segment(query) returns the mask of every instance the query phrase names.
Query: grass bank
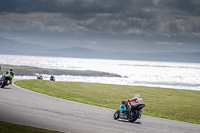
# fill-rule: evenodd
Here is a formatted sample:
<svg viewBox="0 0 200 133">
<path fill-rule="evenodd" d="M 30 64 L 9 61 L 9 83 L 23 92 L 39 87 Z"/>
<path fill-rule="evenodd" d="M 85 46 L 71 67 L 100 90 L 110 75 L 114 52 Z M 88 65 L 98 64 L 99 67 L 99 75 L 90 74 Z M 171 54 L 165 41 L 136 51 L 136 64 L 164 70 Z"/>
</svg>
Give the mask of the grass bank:
<svg viewBox="0 0 200 133">
<path fill-rule="evenodd" d="M 10 123 L 6 122 L 0 121 L 0 132 L 3 133 L 60 133 L 62 132 L 58 132 L 44 129 L 36 128 L 22 125 Z"/>
<path fill-rule="evenodd" d="M 114 109 L 118 109 L 121 102 L 123 100 L 129 99 L 133 97 L 135 93 L 139 93 L 141 95 L 146 106 L 144 109 L 143 114 L 146 115 L 175 120 L 193 123 L 200 124 L 200 91 L 180 90 L 176 89 L 162 88 L 153 87 L 135 86 L 116 85 L 104 84 L 93 83 L 71 82 L 59 82 L 36 80 L 23 80 L 19 81 L 16 81 L 15 84 L 24 88 L 41 93 L 52 96 L 60 98 L 74 101 L 88 104 L 98 106 Z"/>
</svg>

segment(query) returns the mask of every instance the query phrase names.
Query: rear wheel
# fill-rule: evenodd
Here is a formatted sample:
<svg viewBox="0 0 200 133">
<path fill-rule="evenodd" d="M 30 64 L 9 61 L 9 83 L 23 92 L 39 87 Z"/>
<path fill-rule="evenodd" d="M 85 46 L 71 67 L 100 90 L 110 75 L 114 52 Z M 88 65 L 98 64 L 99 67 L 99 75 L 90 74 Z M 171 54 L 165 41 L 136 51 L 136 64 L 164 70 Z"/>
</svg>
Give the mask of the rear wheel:
<svg viewBox="0 0 200 133">
<path fill-rule="evenodd" d="M 139 111 L 137 110 L 132 110 L 130 115 L 129 118 L 129 122 L 135 122 L 139 116 Z"/>
<path fill-rule="evenodd" d="M 120 111 L 121 110 L 117 110 L 114 114 L 113 118 L 116 120 L 119 119 Z"/>
</svg>

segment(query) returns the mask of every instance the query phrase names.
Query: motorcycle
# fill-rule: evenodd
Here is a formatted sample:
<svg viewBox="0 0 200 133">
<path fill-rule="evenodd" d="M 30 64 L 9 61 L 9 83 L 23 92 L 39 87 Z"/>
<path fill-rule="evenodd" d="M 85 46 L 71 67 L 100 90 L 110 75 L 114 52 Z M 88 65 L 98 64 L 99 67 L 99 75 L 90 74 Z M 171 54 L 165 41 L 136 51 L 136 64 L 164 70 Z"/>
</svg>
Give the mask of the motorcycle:
<svg viewBox="0 0 200 133">
<path fill-rule="evenodd" d="M 7 86 L 11 83 L 7 83 L 9 82 L 7 81 L 11 79 L 10 74 L 6 74 L 2 75 L 2 76 L 0 80 L 0 87 L 3 88 L 5 87 L 3 86 Z"/>
<path fill-rule="evenodd" d="M 39 79 L 43 80 L 43 76 L 42 75 L 38 75 L 37 78 L 38 79 Z"/>
<path fill-rule="evenodd" d="M 51 76 L 50 79 L 51 81 L 55 81 L 55 77 L 53 76 Z"/>
<path fill-rule="evenodd" d="M 117 110 L 114 114 L 113 118 L 116 120 L 120 118 L 122 119 L 126 119 L 130 122 L 135 122 L 138 118 L 140 119 L 142 114 L 142 110 L 145 106 L 145 104 L 141 103 L 137 104 L 130 104 L 127 109 L 127 111 L 120 111 L 120 109 Z"/>
</svg>

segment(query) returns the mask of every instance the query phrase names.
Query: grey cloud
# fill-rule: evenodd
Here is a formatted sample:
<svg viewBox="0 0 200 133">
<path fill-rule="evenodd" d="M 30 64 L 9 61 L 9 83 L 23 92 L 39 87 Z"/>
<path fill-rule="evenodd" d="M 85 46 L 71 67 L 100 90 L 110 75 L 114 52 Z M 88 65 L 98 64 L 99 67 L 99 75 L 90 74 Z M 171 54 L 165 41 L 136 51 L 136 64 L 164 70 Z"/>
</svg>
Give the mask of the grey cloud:
<svg viewBox="0 0 200 133">
<path fill-rule="evenodd" d="M 128 0 L 35 0 L 31 1 L 27 0 L 2 0 L 0 3 L 0 29 L 7 30 L 33 30 L 57 32 L 69 32 L 72 34 L 89 34 L 87 33 L 99 34 L 126 35 L 130 35 L 159 36 L 170 37 L 177 36 L 200 37 L 200 16 L 200 0 Z"/>
<path fill-rule="evenodd" d="M 183 11 L 189 14 L 199 14 L 200 8 L 200 1 L 196 0 L 147 0 L 124 0 L 126 1 L 118 0 L 36 0 L 32 1 L 28 0 L 1 0 L 0 3 L 0 12 L 11 12 L 20 13 L 41 12 L 45 12 L 66 13 L 77 13 L 81 14 L 88 13 L 120 13 L 136 15 L 141 13 L 142 14 L 146 11 L 152 12 L 154 9 L 169 10 Z"/>
<path fill-rule="evenodd" d="M 5 1 L 0 1 L 0 12 L 8 12 L 23 13 L 38 12 L 65 13 L 75 13 L 79 14 L 90 13 L 101 13 L 112 12 L 116 12 L 115 8 L 111 8 L 112 6 L 113 1 L 111 2 L 110 2 L 103 0 L 101 2 L 97 0 L 97 2 L 93 0 L 92 1 L 88 0 L 36 0 L 32 1 L 26 0 L 7 0 Z M 106 6 L 105 4 L 109 5 L 107 4 L 110 3 L 110 6 Z"/>
<path fill-rule="evenodd" d="M 84 27 L 81 26 L 76 24 L 77 23 L 76 21 L 71 19 L 68 17 L 63 17 L 63 15 L 59 13 L 53 13 L 55 14 L 49 13 L 34 13 L 24 14 L 8 13 L 10 14 L 2 15 L 0 17 L 0 29 L 5 30 L 36 30 L 46 32 L 46 31 L 55 32 L 69 32 L 67 31 L 74 32 L 84 30 Z"/>
</svg>

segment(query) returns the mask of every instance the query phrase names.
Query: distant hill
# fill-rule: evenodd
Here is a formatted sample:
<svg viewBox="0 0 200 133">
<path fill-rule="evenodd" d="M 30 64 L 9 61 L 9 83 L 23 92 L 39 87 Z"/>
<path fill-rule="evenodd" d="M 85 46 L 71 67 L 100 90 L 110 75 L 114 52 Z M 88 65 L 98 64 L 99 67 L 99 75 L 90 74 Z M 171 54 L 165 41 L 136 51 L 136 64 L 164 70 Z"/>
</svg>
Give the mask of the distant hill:
<svg viewBox="0 0 200 133">
<path fill-rule="evenodd" d="M 178 62 L 189 62 L 200 63 L 200 52 L 187 53 L 185 52 L 180 52 L 174 53 L 176 52 L 170 53 L 171 52 L 165 53 L 134 53 L 122 51 L 108 52 L 93 49 L 89 49 L 80 47 L 75 47 L 59 49 L 55 49 L 47 47 L 42 47 L 42 46 L 25 43 L 23 43 L 0 37 L 0 54 L 6 54 L 21 55 L 25 55 L 46 56 L 66 57 L 83 58 L 90 58 L 107 59 L 111 59 L 130 60 L 134 60 L 153 61 L 157 61 Z"/>
<path fill-rule="evenodd" d="M 15 54 L 19 55 L 20 54 L 25 55 L 23 54 L 28 55 L 48 55 L 49 51 L 53 51 L 53 49 L 52 48 L 44 47 L 37 45 L 30 44 L 26 43 L 22 43 L 17 41 L 12 41 L 14 40 L 7 39 L 0 37 L 0 47 L 1 51 L 0 53 L 3 54 Z"/>
<path fill-rule="evenodd" d="M 80 57 L 85 58 L 97 58 L 99 57 L 97 56 L 102 54 L 102 51 L 91 49 L 84 48 L 78 47 L 72 47 L 70 48 L 58 49 L 54 52 L 58 52 L 60 56 L 73 57 L 82 58 Z"/>
</svg>

